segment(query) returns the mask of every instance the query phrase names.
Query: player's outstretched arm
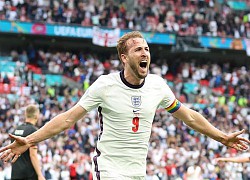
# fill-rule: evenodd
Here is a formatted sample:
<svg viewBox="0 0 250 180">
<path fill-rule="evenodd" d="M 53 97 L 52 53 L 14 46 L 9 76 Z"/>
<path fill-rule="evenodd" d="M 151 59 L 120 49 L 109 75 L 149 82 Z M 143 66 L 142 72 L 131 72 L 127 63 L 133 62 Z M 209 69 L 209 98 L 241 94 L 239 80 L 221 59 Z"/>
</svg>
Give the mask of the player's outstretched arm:
<svg viewBox="0 0 250 180">
<path fill-rule="evenodd" d="M 250 142 L 248 139 L 238 136 L 244 133 L 244 130 L 243 130 L 236 132 L 227 134 L 221 131 L 215 127 L 206 119 L 199 113 L 193 110 L 186 107 L 182 104 L 180 108 L 175 112 L 174 111 L 173 116 L 181 120 L 190 127 L 199 132 L 203 134 L 208 136 L 213 139 L 220 142 L 225 145 L 229 147 L 234 148 L 240 151 L 247 150 L 248 148 L 248 144 L 250 144 Z"/>
<path fill-rule="evenodd" d="M 218 162 L 228 162 L 243 163 L 250 162 L 250 157 L 222 157 L 218 158 L 216 158 L 214 159 Z"/>
<path fill-rule="evenodd" d="M 64 113 L 63 113 L 56 116 L 41 128 L 35 132 L 24 138 L 12 135 L 9 137 L 14 138 L 14 142 L 7 146 L 0 149 L 0 153 L 2 153 L 0 157 L 2 160 L 6 161 L 13 160 L 10 162 L 15 162 L 19 156 L 21 154 L 25 151 L 30 147 L 37 144 L 37 143 L 49 138 L 50 138 L 71 127 L 75 122 L 83 117 L 87 112 L 85 109 L 78 105 L 76 105 Z"/>
</svg>

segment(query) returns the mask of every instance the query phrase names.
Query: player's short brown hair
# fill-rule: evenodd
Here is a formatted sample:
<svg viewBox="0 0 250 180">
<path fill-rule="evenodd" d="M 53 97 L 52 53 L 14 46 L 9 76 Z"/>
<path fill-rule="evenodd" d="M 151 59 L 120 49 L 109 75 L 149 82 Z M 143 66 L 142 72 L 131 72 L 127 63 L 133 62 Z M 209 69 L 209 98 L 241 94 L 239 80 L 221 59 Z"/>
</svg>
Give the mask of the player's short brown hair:
<svg viewBox="0 0 250 180">
<path fill-rule="evenodd" d="M 133 31 L 125 34 L 118 40 L 117 45 L 117 50 L 120 61 L 121 59 L 121 54 L 126 54 L 127 52 L 128 51 L 126 42 L 130 39 L 133 38 L 144 38 L 142 34 L 138 31 Z"/>
</svg>

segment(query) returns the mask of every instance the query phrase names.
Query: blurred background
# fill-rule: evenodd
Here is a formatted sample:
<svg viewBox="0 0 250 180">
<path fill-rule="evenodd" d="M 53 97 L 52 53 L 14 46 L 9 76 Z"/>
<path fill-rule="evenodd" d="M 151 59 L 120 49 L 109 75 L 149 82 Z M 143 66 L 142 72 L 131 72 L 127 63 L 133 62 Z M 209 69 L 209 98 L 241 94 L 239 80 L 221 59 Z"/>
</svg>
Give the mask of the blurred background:
<svg viewBox="0 0 250 180">
<path fill-rule="evenodd" d="M 38 128 L 42 126 L 58 113 L 65 111 L 76 103 L 86 90 L 100 75 L 120 71 L 122 67 L 118 58 L 115 46 L 118 38 L 127 32 L 134 30 L 140 31 L 148 42 L 151 52 L 151 61 L 150 72 L 162 76 L 181 102 L 201 113 L 214 125 L 225 132 L 232 132 L 245 129 L 244 137 L 249 138 L 250 113 L 250 0 L 0 0 L 0 147 L 11 143 L 8 134 L 24 121 L 24 111 L 27 104 L 35 103 L 39 105 L 41 113 Z M 249 156 L 249 152 L 240 152 L 223 146 L 219 143 L 194 131 L 178 120 L 174 118 L 164 110 L 160 109 L 156 112 L 151 135 L 147 160 L 147 180 L 190 180 L 194 173 L 201 172 L 203 180 L 245 180 L 250 179 L 250 164 L 222 163 L 215 162 L 215 157 Z M 91 167 L 91 160 L 99 132 L 98 111 L 91 111 L 73 127 L 55 137 L 39 143 L 39 156 L 46 179 L 51 180 L 67 180 L 71 179 L 92 180 Z M 0 180 L 10 180 L 11 164 L 0 162 Z"/>
</svg>

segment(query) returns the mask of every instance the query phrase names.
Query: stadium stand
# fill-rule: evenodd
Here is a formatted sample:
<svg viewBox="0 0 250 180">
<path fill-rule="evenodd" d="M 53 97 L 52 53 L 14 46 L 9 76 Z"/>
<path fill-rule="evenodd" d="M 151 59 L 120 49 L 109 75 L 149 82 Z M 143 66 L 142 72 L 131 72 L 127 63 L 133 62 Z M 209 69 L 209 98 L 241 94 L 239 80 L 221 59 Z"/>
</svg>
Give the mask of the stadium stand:
<svg viewBox="0 0 250 180">
<path fill-rule="evenodd" d="M 0 9 L 0 19 L 6 19 L 12 21 L 18 20 L 26 22 L 66 23 L 75 24 L 80 24 L 83 26 L 87 26 L 98 25 L 113 28 L 117 27 L 136 30 L 166 32 L 174 32 L 184 36 L 187 35 L 205 35 L 225 37 L 233 37 L 237 38 L 250 36 L 249 17 L 249 1 L 244 1 L 208 0 L 171 0 L 167 1 L 159 0 L 145 0 L 129 1 L 119 0 L 115 1 L 111 0 L 103 1 L 87 1 L 65 0 L 66 1 L 53 0 L 33 1 L 29 3 L 25 1 L 7 1 L 1 0 Z"/>
</svg>

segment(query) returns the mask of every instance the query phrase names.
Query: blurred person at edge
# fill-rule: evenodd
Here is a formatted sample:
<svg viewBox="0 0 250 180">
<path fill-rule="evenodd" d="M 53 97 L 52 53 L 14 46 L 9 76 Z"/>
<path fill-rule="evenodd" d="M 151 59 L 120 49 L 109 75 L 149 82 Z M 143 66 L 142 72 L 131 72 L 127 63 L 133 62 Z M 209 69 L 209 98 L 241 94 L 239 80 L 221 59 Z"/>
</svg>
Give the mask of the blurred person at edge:
<svg viewBox="0 0 250 180">
<path fill-rule="evenodd" d="M 38 158 L 37 149 L 38 151 L 37 145 L 33 144 L 35 145 L 30 146 L 12 165 L 11 178 L 13 180 L 37 180 L 45 180 L 41 170 L 40 163 Z M 37 106 L 35 105 L 28 105 L 25 110 L 25 122 L 19 126 L 15 129 L 13 134 L 16 136 L 25 137 L 36 131 L 37 129 L 35 126 L 39 118 L 40 112 Z"/>
<path fill-rule="evenodd" d="M 250 158 L 248 154 L 247 156 L 241 156 L 243 157 L 238 156 L 232 157 L 221 157 L 215 158 L 215 160 L 219 165 L 221 168 L 225 166 L 222 164 L 230 162 L 233 163 L 243 163 L 242 166 L 242 171 L 238 171 L 241 172 L 240 175 L 242 179 L 243 180 L 248 180 L 250 177 L 248 174 L 249 174 L 247 169 L 248 169 L 247 165 L 244 163 L 248 163 L 250 162 Z"/>
</svg>

